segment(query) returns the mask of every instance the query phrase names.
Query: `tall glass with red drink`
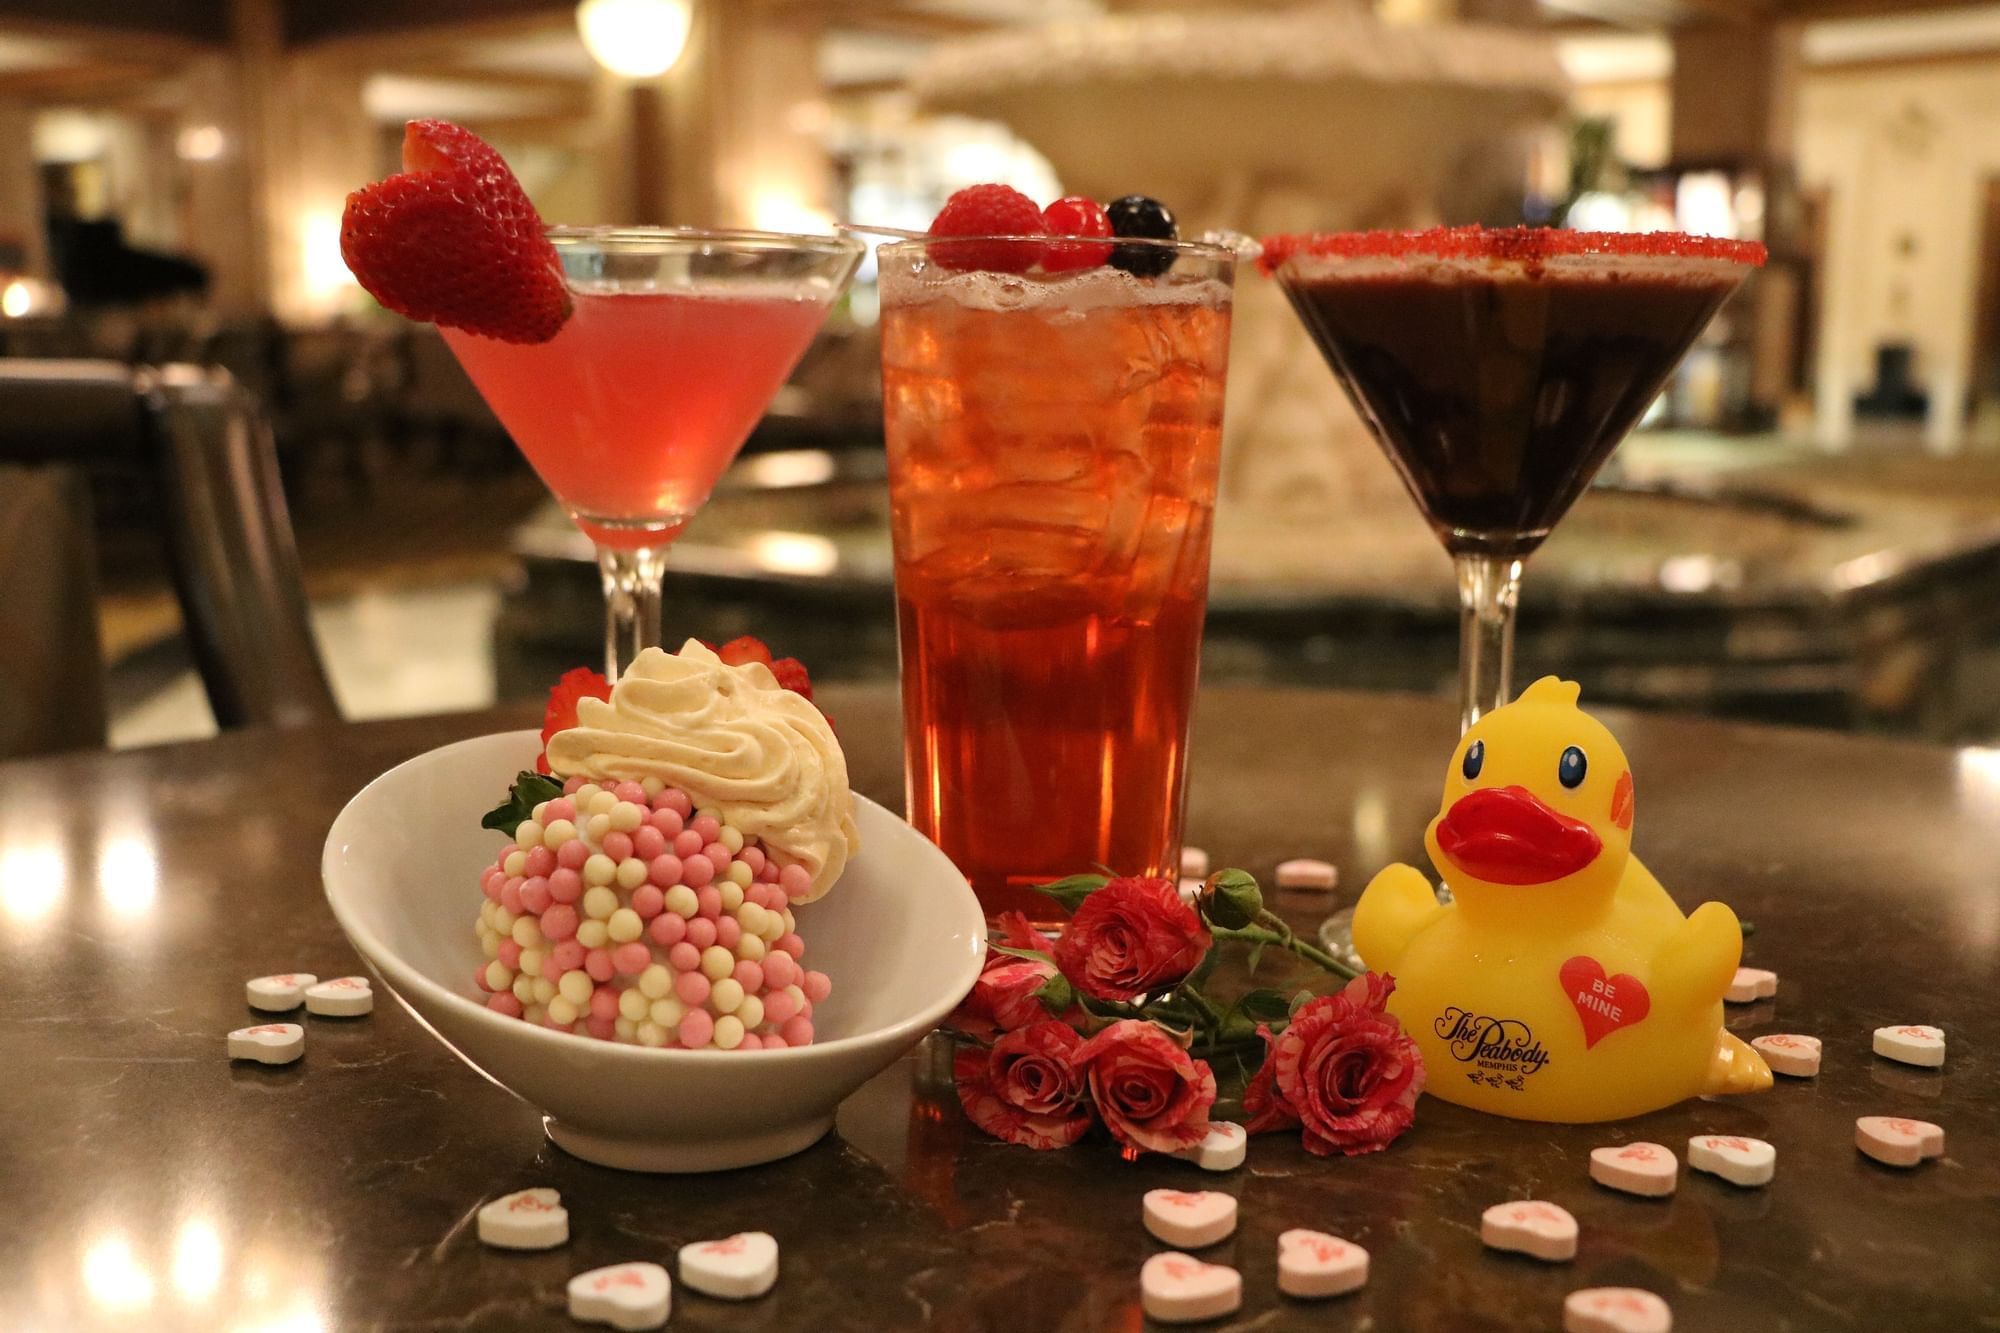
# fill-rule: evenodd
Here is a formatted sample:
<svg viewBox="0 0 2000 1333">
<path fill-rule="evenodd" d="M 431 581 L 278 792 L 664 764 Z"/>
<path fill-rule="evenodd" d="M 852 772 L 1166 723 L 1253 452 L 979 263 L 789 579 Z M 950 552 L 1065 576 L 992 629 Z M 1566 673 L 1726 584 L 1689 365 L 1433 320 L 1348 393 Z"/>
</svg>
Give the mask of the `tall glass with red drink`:
<svg viewBox="0 0 2000 1333">
<path fill-rule="evenodd" d="M 909 818 L 965 871 L 990 916 L 1016 908 L 1045 923 L 1063 914 L 1032 886 L 1101 866 L 1119 874 L 1178 875 L 1186 751 L 1206 600 L 1235 257 L 1226 247 L 1167 242 L 1145 277 L 1107 266 L 1046 275 L 956 271 L 934 262 L 933 243 L 916 239 L 880 249 L 885 407 L 899 620 Z"/>
</svg>

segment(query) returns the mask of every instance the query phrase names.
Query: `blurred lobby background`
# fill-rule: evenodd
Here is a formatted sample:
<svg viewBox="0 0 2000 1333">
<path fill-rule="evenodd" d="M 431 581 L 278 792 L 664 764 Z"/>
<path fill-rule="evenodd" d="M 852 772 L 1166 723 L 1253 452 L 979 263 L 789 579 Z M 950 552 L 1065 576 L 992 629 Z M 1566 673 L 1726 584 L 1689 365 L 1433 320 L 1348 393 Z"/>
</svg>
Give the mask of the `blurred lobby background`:
<svg viewBox="0 0 2000 1333">
<path fill-rule="evenodd" d="M 1107 0 L 589 0 L 5 0 L 0 3 L 0 561 L 0 751 L 153 743 L 336 708 L 350 719 L 463 710 L 537 696 L 562 668 L 600 658 L 601 597 L 589 546 L 551 506 L 433 330 L 385 315 L 351 282 L 337 248 L 345 192 L 394 170 L 406 118 L 456 119 L 500 148 L 547 220 L 826 229 L 836 219 L 920 229 L 954 188 L 999 179 L 1037 196 L 1155 194 L 1180 213 L 1184 233 L 1537 221 L 1613 231 L 1673 228 L 1764 240 L 1773 262 L 1734 300 L 1588 496 L 1532 563 L 1516 675 L 1577 674 L 1599 701 L 1969 742 L 2000 738 L 2000 4 L 1870 0 L 1327 0 L 1282 4 Z M 1205 680 L 1450 692 L 1458 631 L 1449 565 L 1267 280 L 1241 275 Z M 895 651 L 870 265 L 708 508 L 670 554 L 666 637 L 760 635 L 828 680 L 893 679 Z"/>
</svg>

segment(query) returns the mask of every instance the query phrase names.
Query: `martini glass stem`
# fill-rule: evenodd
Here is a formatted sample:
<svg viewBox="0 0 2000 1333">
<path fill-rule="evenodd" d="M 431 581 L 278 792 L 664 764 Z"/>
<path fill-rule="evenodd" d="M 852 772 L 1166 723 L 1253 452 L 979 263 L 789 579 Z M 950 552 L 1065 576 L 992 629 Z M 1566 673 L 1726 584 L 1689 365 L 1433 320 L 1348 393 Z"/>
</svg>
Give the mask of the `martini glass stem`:
<svg viewBox="0 0 2000 1333">
<path fill-rule="evenodd" d="M 1510 700 L 1514 635 L 1522 563 L 1518 559 L 1461 553 L 1454 557 L 1461 608 L 1461 643 L 1459 677 L 1462 733 L 1484 715 Z"/>
<path fill-rule="evenodd" d="M 606 678 L 615 682 L 643 648 L 659 645 L 661 636 L 661 599 L 666 548 L 662 546 L 612 546 L 599 544 L 597 552 L 606 606 Z"/>
</svg>

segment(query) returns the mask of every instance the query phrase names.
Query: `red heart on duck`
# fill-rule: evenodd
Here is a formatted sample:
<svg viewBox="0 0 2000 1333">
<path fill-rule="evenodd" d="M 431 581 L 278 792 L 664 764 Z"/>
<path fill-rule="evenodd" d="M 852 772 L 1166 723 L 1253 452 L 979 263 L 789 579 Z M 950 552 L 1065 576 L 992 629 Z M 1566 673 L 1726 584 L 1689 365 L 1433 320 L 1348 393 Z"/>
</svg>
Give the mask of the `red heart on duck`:
<svg viewBox="0 0 2000 1333">
<path fill-rule="evenodd" d="M 1637 977 L 1624 973 L 1607 977 L 1602 964 L 1590 956 L 1576 956 L 1565 962 L 1560 969 L 1560 979 L 1566 994 L 1578 1012 L 1583 1025 L 1587 1050 L 1612 1032 L 1643 1020 L 1650 1011 L 1650 997 L 1644 984 Z"/>
</svg>

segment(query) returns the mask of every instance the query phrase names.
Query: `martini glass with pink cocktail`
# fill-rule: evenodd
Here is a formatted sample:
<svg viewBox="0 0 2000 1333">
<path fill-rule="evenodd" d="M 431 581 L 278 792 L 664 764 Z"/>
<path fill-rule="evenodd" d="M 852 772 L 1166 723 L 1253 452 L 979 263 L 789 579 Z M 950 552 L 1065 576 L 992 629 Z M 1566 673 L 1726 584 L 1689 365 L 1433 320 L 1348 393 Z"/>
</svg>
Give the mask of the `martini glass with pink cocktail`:
<svg viewBox="0 0 2000 1333">
<path fill-rule="evenodd" d="M 574 307 L 554 337 L 539 343 L 509 342 L 443 326 L 443 336 L 503 426 L 578 527 L 595 542 L 607 605 L 606 672 L 613 680 L 643 647 L 660 643 L 660 598 L 666 548 L 702 505 L 802 356 L 858 265 L 865 246 L 851 237 L 668 228 L 548 227 Z"/>
</svg>

